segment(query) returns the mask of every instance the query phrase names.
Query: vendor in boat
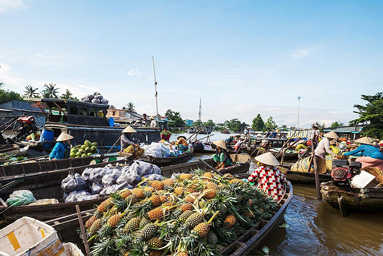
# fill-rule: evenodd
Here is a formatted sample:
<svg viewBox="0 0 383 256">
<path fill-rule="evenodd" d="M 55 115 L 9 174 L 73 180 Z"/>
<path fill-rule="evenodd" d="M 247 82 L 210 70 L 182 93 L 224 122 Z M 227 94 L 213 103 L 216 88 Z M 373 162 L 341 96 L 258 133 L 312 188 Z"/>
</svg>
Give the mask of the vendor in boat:
<svg viewBox="0 0 383 256">
<path fill-rule="evenodd" d="M 356 143 L 360 143 L 361 145 L 355 149 L 349 152 L 342 154 L 345 156 L 360 156 L 360 157 L 356 159 L 356 161 L 362 163 L 362 168 L 369 167 L 376 167 L 380 169 L 381 170 L 383 170 L 383 154 L 375 147 L 373 145 L 368 137 L 364 137 L 355 141 Z"/>
<path fill-rule="evenodd" d="M 121 140 L 121 151 L 122 151 L 126 148 L 131 145 L 137 148 L 139 147 L 139 145 L 133 141 L 132 134 L 137 132 L 136 131 L 136 130 L 131 127 L 132 126 L 128 126 L 122 131 Z"/>
<path fill-rule="evenodd" d="M 213 156 L 213 159 L 214 161 L 217 165 L 216 169 L 220 169 L 233 165 L 233 163 L 229 153 L 227 152 L 227 148 L 225 143 L 223 140 L 219 140 L 214 142 L 213 143 L 214 146 L 215 144 L 216 152 Z"/>
<path fill-rule="evenodd" d="M 70 140 L 74 138 L 73 137 L 65 132 L 62 132 L 59 136 L 56 141 L 56 143 L 49 156 L 49 159 L 52 160 L 57 160 L 64 159 L 65 157 L 65 152 L 68 148 Z"/>
<path fill-rule="evenodd" d="M 322 139 L 318 144 L 315 150 L 315 155 L 321 157 L 319 158 L 325 159 L 325 157 L 326 153 L 335 157 L 338 156 L 330 150 L 330 140 L 336 140 L 338 139 L 338 135 L 333 131 L 332 131 L 325 134 L 324 135 Z"/>
<path fill-rule="evenodd" d="M 168 130 L 165 126 L 164 128 L 160 135 L 161 135 L 161 140 L 169 141 L 171 134 L 170 130 L 169 132 Z"/>
<path fill-rule="evenodd" d="M 299 141 L 301 142 L 295 147 L 295 151 L 297 151 L 306 150 L 307 148 L 306 143 L 307 145 L 307 141 L 301 140 L 303 141 Z"/>
<path fill-rule="evenodd" d="M 238 152 L 244 142 L 245 138 L 244 137 L 240 137 L 234 146 L 235 153 L 236 152 Z"/>
<path fill-rule="evenodd" d="M 180 151 L 185 152 L 189 149 L 189 146 L 186 140 L 186 137 L 184 136 L 180 136 L 178 137 L 177 138 L 177 142 L 176 140 L 175 144 L 178 148 Z"/>
<path fill-rule="evenodd" d="M 286 180 L 285 175 L 280 171 L 278 167 L 279 163 L 275 156 L 272 153 L 268 152 L 258 156 L 254 158 L 258 163 L 258 167 L 254 171 L 248 178 L 248 182 L 258 182 L 257 186 L 267 194 L 267 195 L 271 197 L 276 201 L 278 201 L 282 199 L 284 193 Z"/>
</svg>

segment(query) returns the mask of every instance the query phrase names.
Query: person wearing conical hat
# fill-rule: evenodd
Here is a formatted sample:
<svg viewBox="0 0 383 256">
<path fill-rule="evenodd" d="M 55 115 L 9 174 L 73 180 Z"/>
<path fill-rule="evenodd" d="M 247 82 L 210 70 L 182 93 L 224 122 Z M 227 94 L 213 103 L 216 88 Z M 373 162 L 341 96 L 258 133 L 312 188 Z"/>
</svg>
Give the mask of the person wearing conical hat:
<svg viewBox="0 0 383 256">
<path fill-rule="evenodd" d="M 383 170 L 383 155 L 379 150 L 378 148 L 374 147 L 372 143 L 368 137 L 364 137 L 354 141 L 357 143 L 362 144 L 355 149 L 349 152 L 342 154 L 345 156 L 361 156 L 355 160 L 362 163 L 362 168 L 369 167 L 376 167 L 382 170 Z"/>
<path fill-rule="evenodd" d="M 216 149 L 216 153 L 213 155 L 213 159 L 214 161 L 217 165 L 216 169 L 220 169 L 233 165 L 233 162 L 231 158 L 229 152 L 228 154 L 227 147 L 225 141 L 221 140 L 219 140 L 213 142 L 212 147 Z"/>
<path fill-rule="evenodd" d="M 65 132 L 62 132 L 56 140 L 56 143 L 49 156 L 50 161 L 51 160 L 55 160 L 64 159 L 64 154 L 67 149 L 69 145 L 69 141 L 74 138 L 72 136 Z"/>
<path fill-rule="evenodd" d="M 332 140 L 336 140 L 339 138 L 337 134 L 333 131 L 330 132 L 326 133 L 322 139 L 318 144 L 315 150 L 315 154 L 323 159 L 325 159 L 325 157 L 326 153 L 335 157 L 338 156 L 330 150 L 330 141 Z"/>
<path fill-rule="evenodd" d="M 178 136 L 176 141 L 175 144 L 177 147 L 181 152 L 182 153 L 188 151 L 189 147 L 188 143 L 185 136 Z"/>
<path fill-rule="evenodd" d="M 248 178 L 248 182 L 257 182 L 258 188 L 264 191 L 267 195 L 271 197 L 276 201 L 278 201 L 282 199 L 284 193 L 286 180 L 285 175 L 280 171 L 278 167 L 279 163 L 275 156 L 272 153 L 268 152 L 258 156 L 254 158 L 258 162 L 258 166 Z"/>
<path fill-rule="evenodd" d="M 131 127 L 132 126 L 128 126 L 122 131 L 121 140 L 120 138 L 121 147 L 121 151 L 122 151 L 126 148 L 131 145 L 134 147 L 138 148 L 139 147 L 137 143 L 135 143 L 133 138 L 132 135 L 134 133 L 136 133 L 136 130 Z"/>
</svg>

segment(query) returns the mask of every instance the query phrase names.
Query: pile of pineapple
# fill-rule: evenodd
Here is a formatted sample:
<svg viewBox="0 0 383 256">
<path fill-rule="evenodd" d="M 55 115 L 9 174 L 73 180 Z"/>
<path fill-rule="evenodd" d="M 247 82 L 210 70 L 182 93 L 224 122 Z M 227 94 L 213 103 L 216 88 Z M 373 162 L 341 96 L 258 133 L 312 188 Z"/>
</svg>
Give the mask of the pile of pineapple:
<svg viewBox="0 0 383 256">
<path fill-rule="evenodd" d="M 184 256 L 191 255 L 219 255 L 224 248 L 253 226 L 258 225 L 262 220 L 270 219 L 279 207 L 271 198 L 266 197 L 264 193 L 248 183 L 228 175 L 222 176 L 201 170 L 195 170 L 189 174 L 179 174 L 161 181 L 151 181 L 145 180 L 133 189 L 121 191 L 112 195 L 98 206 L 94 214 L 85 224 L 88 235 L 88 241 L 92 247 L 91 255 L 147 255 L 151 256 L 170 255 Z"/>
</svg>

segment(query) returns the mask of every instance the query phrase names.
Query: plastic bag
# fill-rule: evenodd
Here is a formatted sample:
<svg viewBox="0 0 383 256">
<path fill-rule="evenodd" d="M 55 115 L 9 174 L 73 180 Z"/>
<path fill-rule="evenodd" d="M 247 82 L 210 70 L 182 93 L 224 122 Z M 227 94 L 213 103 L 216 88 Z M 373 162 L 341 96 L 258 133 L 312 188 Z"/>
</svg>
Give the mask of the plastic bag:
<svg viewBox="0 0 383 256">
<path fill-rule="evenodd" d="M 65 202 L 67 203 L 70 202 L 74 202 L 88 200 L 92 200 L 98 198 L 98 195 L 92 195 L 88 192 L 86 191 L 73 191 L 65 198 Z"/>
<path fill-rule="evenodd" d="M 61 185 L 62 189 L 67 193 L 74 191 L 86 190 L 88 186 L 86 182 L 81 176 L 80 174 L 76 173 L 73 175 L 69 174 L 66 178 L 62 180 Z"/>
<path fill-rule="evenodd" d="M 89 188 L 92 195 L 96 195 L 101 193 L 100 192 L 104 189 L 104 186 L 101 184 L 96 183 L 92 183 L 90 186 L 90 188 Z"/>
<path fill-rule="evenodd" d="M 136 160 L 130 167 L 130 171 L 135 171 L 139 176 L 143 176 L 151 174 L 161 174 L 161 170 L 158 166 L 145 162 Z"/>
<path fill-rule="evenodd" d="M 145 175 L 144 177 L 152 181 L 154 180 L 158 180 L 160 181 L 164 179 L 165 178 L 161 175 L 157 174 L 151 174 L 149 175 Z"/>
<path fill-rule="evenodd" d="M 28 190 L 17 190 L 12 193 L 6 201 L 7 205 L 9 206 L 13 205 L 14 206 L 27 205 L 31 203 L 36 202 L 36 200 L 34 197 L 32 192 Z"/>
<path fill-rule="evenodd" d="M 102 179 L 102 184 L 105 186 L 110 186 L 116 183 L 116 180 L 121 176 L 122 172 L 120 170 L 116 169 L 114 169 L 110 174 L 106 174 Z"/>
</svg>

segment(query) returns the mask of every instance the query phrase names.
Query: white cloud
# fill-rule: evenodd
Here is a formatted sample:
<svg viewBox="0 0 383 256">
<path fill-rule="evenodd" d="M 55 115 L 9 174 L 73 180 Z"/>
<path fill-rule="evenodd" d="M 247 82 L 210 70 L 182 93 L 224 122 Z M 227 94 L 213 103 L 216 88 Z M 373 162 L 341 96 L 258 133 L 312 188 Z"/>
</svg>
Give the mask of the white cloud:
<svg viewBox="0 0 383 256">
<path fill-rule="evenodd" d="M 11 11 L 15 11 L 29 8 L 29 6 L 24 3 L 24 0 L 0 0 L 0 13 L 3 13 Z"/>
<path fill-rule="evenodd" d="M 134 68 L 128 71 L 128 75 L 132 77 L 141 77 L 143 73 L 143 72 L 138 70 L 137 68 Z"/>
<path fill-rule="evenodd" d="M 301 59 L 305 57 L 309 54 L 310 54 L 312 50 L 310 49 L 299 49 L 297 50 L 296 50 L 291 53 L 291 57 L 298 60 Z"/>
</svg>

